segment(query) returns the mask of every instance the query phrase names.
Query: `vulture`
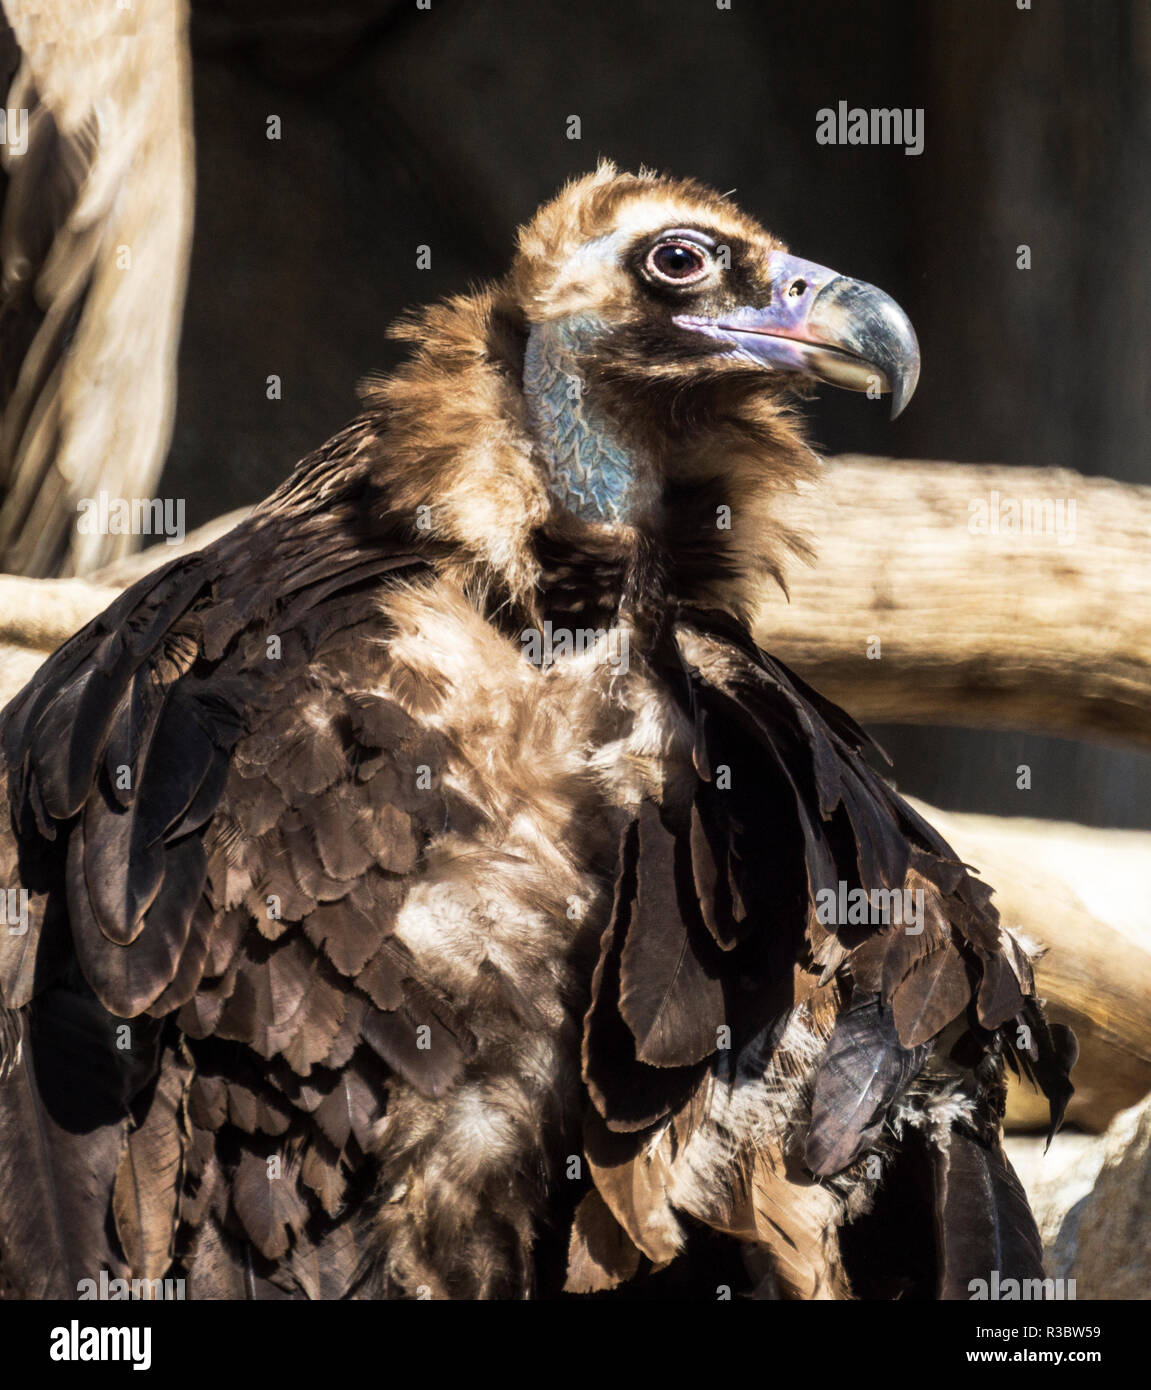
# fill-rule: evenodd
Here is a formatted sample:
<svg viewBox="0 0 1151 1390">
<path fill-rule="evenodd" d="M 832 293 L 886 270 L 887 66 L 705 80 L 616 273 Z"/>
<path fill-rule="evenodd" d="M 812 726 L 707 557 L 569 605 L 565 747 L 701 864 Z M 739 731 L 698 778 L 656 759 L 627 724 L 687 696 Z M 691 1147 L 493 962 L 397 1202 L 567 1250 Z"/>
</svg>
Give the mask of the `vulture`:
<svg viewBox="0 0 1151 1390">
<path fill-rule="evenodd" d="M 1045 1021 L 1026 947 L 1000 924 L 988 889 L 883 778 L 861 727 L 752 641 L 748 606 L 801 540 L 778 519 L 780 497 L 816 470 L 794 403 L 815 381 L 889 394 L 898 412 L 916 386 L 919 348 L 906 315 L 880 290 L 799 258 L 731 203 L 698 183 L 604 165 L 565 188 L 524 227 L 505 279 L 410 315 L 393 330 L 411 349 L 403 366 L 363 387 L 363 409 L 230 534 L 147 575 L 55 653 L 5 711 L 0 732 L 7 812 L 0 846 L 7 924 L 0 929 L 0 1285 L 8 1298 L 76 1297 L 87 1280 L 177 1281 L 186 1298 L 969 1298 L 973 1280 L 1042 1278 L 1038 1230 L 1000 1142 L 1008 1071 L 1042 1088 L 1056 1129 L 1071 1092 L 1074 1035 Z"/>
</svg>

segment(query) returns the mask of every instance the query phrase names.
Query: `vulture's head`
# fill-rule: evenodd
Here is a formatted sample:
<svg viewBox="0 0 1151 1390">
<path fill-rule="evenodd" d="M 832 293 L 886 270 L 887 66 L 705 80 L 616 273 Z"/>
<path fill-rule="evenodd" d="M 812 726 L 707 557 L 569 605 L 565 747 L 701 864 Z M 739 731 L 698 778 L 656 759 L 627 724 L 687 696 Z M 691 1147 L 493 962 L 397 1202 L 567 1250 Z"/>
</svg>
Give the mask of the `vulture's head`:
<svg viewBox="0 0 1151 1390">
<path fill-rule="evenodd" d="M 665 579 L 688 554 L 693 569 L 743 570 L 755 555 L 777 568 L 764 543 L 772 523 L 762 503 L 812 466 L 791 402 L 819 381 L 891 399 L 893 415 L 901 412 L 915 389 L 920 365 L 916 336 L 905 314 L 889 296 L 869 285 L 791 255 L 781 242 L 731 203 L 697 182 L 621 173 L 605 162 L 594 174 L 570 184 L 520 231 L 517 254 L 507 276 L 487 293 L 451 302 L 401 326 L 399 335 L 418 342 L 419 355 L 400 392 L 384 390 L 401 411 L 422 378 L 451 374 L 458 418 L 450 431 L 474 464 L 455 490 L 437 480 L 438 498 L 488 554 L 520 544 L 523 524 L 574 536 L 583 528 L 656 540 Z M 487 466 L 483 451 L 500 455 L 498 468 Z M 511 467 L 507 445 L 519 455 L 520 467 Z"/>
</svg>

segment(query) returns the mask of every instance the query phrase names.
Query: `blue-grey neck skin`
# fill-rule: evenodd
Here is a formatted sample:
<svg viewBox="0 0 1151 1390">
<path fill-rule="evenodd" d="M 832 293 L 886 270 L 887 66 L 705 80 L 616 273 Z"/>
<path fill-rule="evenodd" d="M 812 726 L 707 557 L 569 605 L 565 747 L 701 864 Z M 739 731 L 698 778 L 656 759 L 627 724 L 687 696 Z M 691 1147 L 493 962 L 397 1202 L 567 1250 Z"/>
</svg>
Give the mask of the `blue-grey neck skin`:
<svg viewBox="0 0 1151 1390">
<path fill-rule="evenodd" d="M 600 327 L 594 320 L 575 316 L 532 326 L 526 347 L 523 381 L 533 432 L 548 467 L 551 490 L 562 505 L 585 521 L 604 524 L 627 523 L 637 503 L 637 476 L 633 457 L 620 440 L 614 437 L 608 422 L 591 408 L 584 394 L 578 364 L 582 350 L 588 347 Z"/>
</svg>

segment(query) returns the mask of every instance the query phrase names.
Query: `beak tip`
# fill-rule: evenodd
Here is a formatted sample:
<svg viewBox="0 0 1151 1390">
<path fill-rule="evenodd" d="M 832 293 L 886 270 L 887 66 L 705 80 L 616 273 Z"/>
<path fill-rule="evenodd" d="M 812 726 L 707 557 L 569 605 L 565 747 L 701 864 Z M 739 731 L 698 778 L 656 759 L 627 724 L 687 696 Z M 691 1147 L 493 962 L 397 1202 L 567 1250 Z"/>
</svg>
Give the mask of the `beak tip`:
<svg viewBox="0 0 1151 1390">
<path fill-rule="evenodd" d="M 854 359 L 849 371 L 839 371 L 834 361 L 821 379 L 860 390 L 860 366 L 882 374 L 885 391 L 890 390 L 892 420 L 902 414 L 916 390 L 920 372 L 920 351 L 915 331 L 906 313 L 889 295 L 869 284 L 837 275 L 819 290 L 810 308 L 806 326 L 814 340 L 845 351 Z"/>
<path fill-rule="evenodd" d="M 899 371 L 893 382 L 891 394 L 891 420 L 896 419 L 903 413 L 916 391 L 920 372 L 920 363 L 917 343 L 913 352 L 908 355 L 904 370 Z"/>
</svg>

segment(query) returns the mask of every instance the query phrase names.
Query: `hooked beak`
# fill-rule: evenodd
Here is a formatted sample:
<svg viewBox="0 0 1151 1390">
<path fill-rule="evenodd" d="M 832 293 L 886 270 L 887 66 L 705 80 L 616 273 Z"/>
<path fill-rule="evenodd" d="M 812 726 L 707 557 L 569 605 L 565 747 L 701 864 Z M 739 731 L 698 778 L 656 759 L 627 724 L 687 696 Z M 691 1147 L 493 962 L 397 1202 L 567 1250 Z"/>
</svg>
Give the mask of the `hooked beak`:
<svg viewBox="0 0 1151 1390">
<path fill-rule="evenodd" d="M 916 335 L 906 315 L 891 298 L 872 285 L 839 275 L 835 271 L 777 251 L 768 257 L 771 279 L 771 300 L 765 308 L 737 308 L 715 319 L 692 315 L 675 315 L 677 325 L 729 344 L 734 354 L 771 370 L 801 373 L 847 389 L 863 391 L 875 386 L 892 395 L 892 419 L 902 413 L 918 382 L 920 359 Z"/>
</svg>

